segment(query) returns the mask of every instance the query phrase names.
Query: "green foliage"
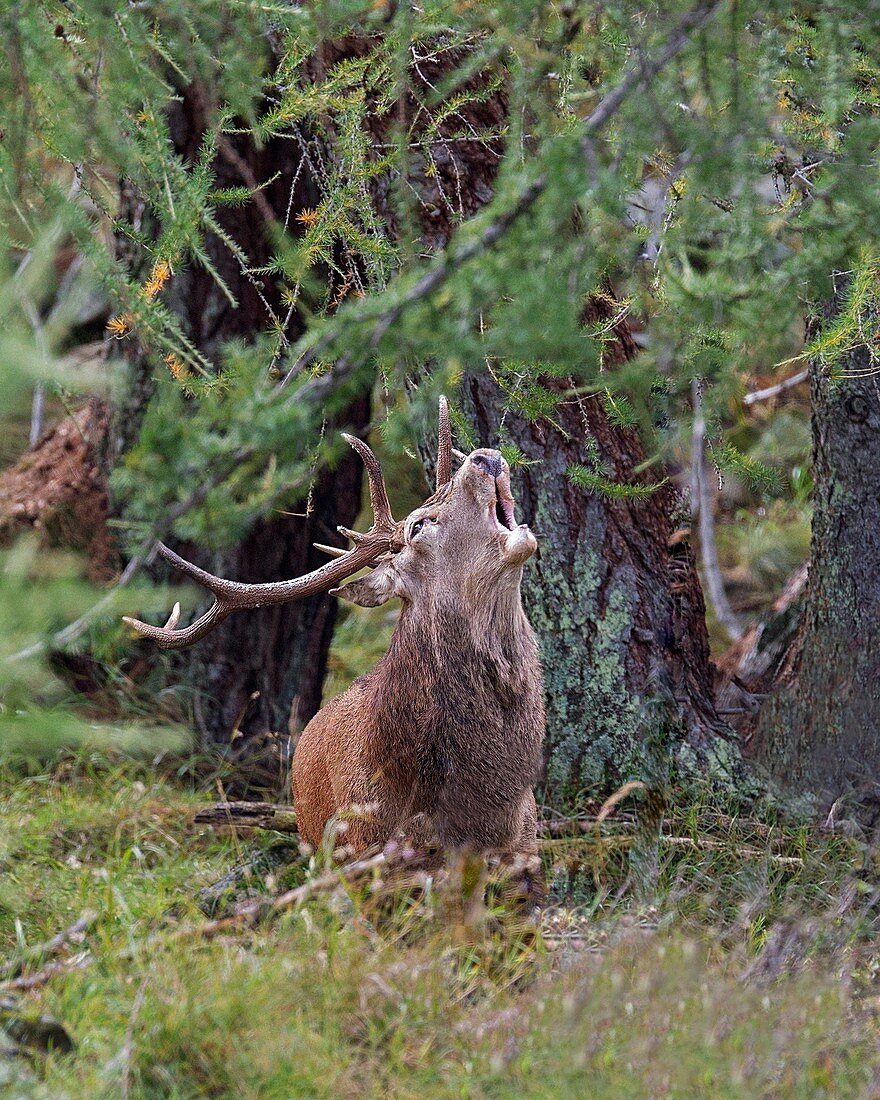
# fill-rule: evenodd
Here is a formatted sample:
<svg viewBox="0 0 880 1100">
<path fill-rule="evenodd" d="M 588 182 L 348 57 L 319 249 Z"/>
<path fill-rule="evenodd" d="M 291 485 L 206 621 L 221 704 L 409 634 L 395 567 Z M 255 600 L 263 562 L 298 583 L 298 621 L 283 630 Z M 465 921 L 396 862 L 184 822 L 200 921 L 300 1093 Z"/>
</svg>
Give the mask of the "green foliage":
<svg viewBox="0 0 880 1100">
<path fill-rule="evenodd" d="M 51 667 L 52 637 L 95 606 L 102 593 L 79 578 L 81 563 L 65 555 L 38 548 L 34 540 L 22 539 L 11 550 L 0 555 L 0 765 L 29 769 L 39 768 L 74 749 L 150 757 L 186 748 L 189 736 L 183 731 L 125 720 L 117 722 L 99 721 L 73 706 L 76 701 L 71 690 Z M 79 647 L 89 641 L 95 655 L 113 645 L 109 638 L 121 634 L 118 623 L 122 592 L 117 599 L 104 600 L 102 615 L 94 618 Z M 126 593 L 128 601 L 138 596 L 150 606 L 158 603 L 154 589 Z"/>
<path fill-rule="evenodd" d="M 581 464 L 573 464 L 568 467 L 567 473 L 572 482 L 584 490 L 598 492 L 612 499 L 642 499 L 650 495 L 658 489 L 664 482 L 649 484 L 628 484 L 611 481 L 596 470 Z"/>
<path fill-rule="evenodd" d="M 822 327 L 815 337 L 809 341 L 801 358 L 816 360 L 833 378 L 842 376 L 841 361 L 856 348 L 865 348 L 869 355 L 864 370 L 869 373 L 880 373 L 880 365 L 877 360 L 877 336 L 874 323 L 880 309 L 880 260 L 864 249 L 849 274 L 841 310 L 831 323 Z"/>
<path fill-rule="evenodd" d="M 302 498 L 319 466 L 340 453 L 323 426 L 352 394 L 376 384 L 390 409 L 380 440 L 398 457 L 432 418 L 436 394 L 475 368 L 490 371 L 512 412 L 552 424 L 561 403 L 591 392 L 619 428 L 639 427 L 657 453 L 679 457 L 689 437 L 693 383 L 699 383 L 715 467 L 761 498 L 767 515 L 718 528 L 722 557 L 749 566 L 745 596 L 764 598 L 805 554 L 810 481 L 804 421 L 743 422 L 739 409 L 745 378 L 808 355 L 834 374 L 848 349 L 877 344 L 867 318 L 877 314 L 880 43 L 874 10 L 862 4 L 726 3 L 648 83 L 631 89 L 601 131 L 589 132 L 591 113 L 628 73 L 663 47 L 688 5 L 563 5 L 534 0 L 381 5 L 355 0 L 306 5 L 183 0 L 117 5 L 40 0 L 3 7 L 0 70 L 0 381 L 5 409 L 19 408 L 39 380 L 60 396 L 112 385 L 128 356 L 149 360 L 147 411 L 112 480 L 131 548 L 169 530 L 216 550 L 241 537 L 258 516 Z M 64 1022 L 79 1043 L 75 1057 L 0 1064 L 0 1079 L 23 1095 L 144 1095 L 731 1095 L 859 1094 L 876 1072 L 876 1029 L 870 1016 L 876 889 L 870 855 L 852 842 L 772 822 L 742 822 L 683 796 L 657 843 L 656 897 L 643 908 L 627 889 L 633 837 L 616 824 L 545 848 L 556 905 L 546 916 L 547 953 L 489 935 L 451 938 L 435 888 L 398 899 L 386 924 L 376 912 L 377 880 L 250 931 L 194 944 L 180 924 L 202 921 L 194 897 L 244 855 L 241 837 L 203 833 L 190 824 L 197 796 L 118 759 L 120 753 L 164 754 L 181 744 L 176 729 L 96 721 L 52 671 L 56 631 L 92 608 L 99 594 L 80 579 L 78 563 L 20 542 L 0 558 L 1 943 L 15 960 L 96 905 L 101 909 L 82 970 L 67 964 L 31 1000 Z M 552 562 L 541 563 L 559 604 L 529 610 L 546 642 L 547 685 L 562 709 L 550 780 L 587 808 L 586 792 L 620 770 L 642 775 L 643 703 L 621 691 L 620 642 L 632 630 L 631 593 L 616 590 L 597 611 L 599 563 L 584 543 L 570 592 Z M 259 258 L 227 228 L 232 210 L 254 220 L 275 176 L 254 183 L 234 175 L 237 143 L 297 149 L 314 198 L 265 226 Z M 243 308 L 223 271 L 236 270 L 265 304 L 264 326 L 242 342 L 207 347 L 182 325 L 176 300 L 193 270 L 205 270 L 232 313 Z M 384 648 L 388 618 L 352 613 L 344 621 L 329 690 L 342 687 Z M 586 300 L 612 280 L 618 315 L 633 318 L 643 353 L 629 365 L 606 362 L 614 325 L 585 323 Z M 86 373 L 61 362 L 84 335 L 83 304 L 93 297 L 112 302 L 110 361 Z M 499 170 L 479 194 L 480 213 L 440 182 L 468 142 Z M 577 488 L 628 500 L 655 488 L 615 480 L 589 441 L 568 476 Z M 595 629 L 597 662 L 577 684 L 561 683 L 553 646 Z M 834 272 L 848 273 L 847 305 L 838 320 L 801 338 L 804 312 L 818 318 Z M 111 599 L 81 637 L 108 665 L 121 643 Z M 186 97 L 200 97 L 202 129 L 186 154 L 175 148 L 175 114 Z M 126 605 L 166 607 L 165 594 L 126 590 Z M 456 442 L 472 446 L 471 427 L 453 402 Z M 449 248 L 433 257 L 421 237 L 433 227 Z M 298 883 L 319 870 L 301 859 L 284 873 Z M 495 95 L 503 107 L 476 126 L 470 118 Z M 316 51 L 348 36 L 353 56 Z M 513 466 L 527 461 L 502 435 L 503 452 Z M 247 889 L 270 891 L 280 883 L 253 875 Z"/>
<path fill-rule="evenodd" d="M 644 21 L 624 2 L 589 17 L 576 6 L 564 17 L 543 0 L 485 7 L 440 0 L 416 11 L 349 2 L 308 6 L 172 3 L 113 11 L 92 0 L 73 9 L 47 1 L 8 8 L 3 26 L 8 64 L 0 67 L 0 95 L 13 107 L 0 153 L 0 253 L 10 274 L 23 249 L 35 249 L 56 218 L 48 259 L 66 234 L 86 256 L 89 278 L 115 301 L 117 333 L 139 344 L 193 405 L 174 427 L 167 387 L 160 386 L 136 454 L 116 482 L 135 526 L 178 502 L 187 461 L 173 454 L 186 443 L 193 465 L 220 462 L 216 486 L 178 531 L 213 543 L 236 538 L 287 481 L 299 487 L 314 455 L 323 409 L 312 409 L 283 441 L 277 427 L 292 408 L 272 387 L 302 353 L 319 345 L 318 370 L 345 354 L 397 390 L 416 364 L 432 362 L 456 378 L 465 363 L 486 362 L 515 410 L 532 419 L 551 418 L 561 395 L 542 384 L 547 375 L 602 386 L 611 419 L 656 434 L 657 378 L 662 380 L 674 418 L 660 417 L 659 443 L 674 446 L 676 429 L 687 422 L 690 379 L 703 377 L 708 418 L 723 428 L 744 371 L 792 356 L 803 304 L 822 300 L 832 271 L 856 271 L 845 314 L 806 350 L 832 366 L 844 347 L 874 339 L 861 329 L 866 299 L 876 282 L 877 189 L 863 186 L 865 166 L 876 162 L 879 53 L 876 28 L 859 3 L 829 12 L 785 4 L 724 8 L 650 83 L 625 98 L 602 132 L 585 145 L 585 119 L 640 55 L 656 52 L 685 6 Z M 284 223 L 269 228 L 272 258 L 259 266 L 220 223 L 218 210 L 249 203 L 250 185 L 217 181 L 231 142 L 286 142 L 301 149 L 320 196 L 312 210 L 288 210 Z M 180 327 L 165 286 L 188 267 L 202 266 L 237 307 L 207 242 L 218 243 L 255 287 L 270 279 L 280 297 L 241 369 L 241 349 L 205 351 Z M 416 241 L 438 170 L 461 142 L 480 142 L 492 158 L 503 148 L 493 197 L 470 219 L 458 195 L 441 192 L 435 213 L 458 228 L 451 258 L 473 249 L 473 259 L 453 262 L 431 294 L 418 291 L 429 266 Z M 611 274 L 622 310 L 638 318 L 648 337 L 637 364 L 607 373 L 601 365 L 610 327 L 582 325 L 584 299 Z M 168 110 L 192 81 L 207 94 L 204 135 L 188 158 L 174 151 Z M 362 35 L 359 49 L 315 65 L 317 46 L 351 33 Z M 224 474 L 240 425 L 250 425 L 252 464 Z M 540 178 L 539 194 L 490 244 L 479 244 Z M 476 130 L 471 115 L 501 91 L 507 103 L 504 117 Z M 720 444 L 715 459 L 770 487 L 764 472 Z M 138 192 L 137 215 L 120 208 L 108 180 L 119 176 Z M 135 259 L 125 269 L 103 242 L 109 226 Z M 598 472 L 577 469 L 573 479 L 595 491 L 617 493 Z M 20 278 L 10 281 L 20 311 L 31 292 L 45 300 L 52 279 L 23 294 Z M 378 188 L 396 228 L 390 235 L 373 198 Z"/>
<path fill-rule="evenodd" d="M 769 466 L 741 452 L 730 442 L 719 446 L 713 446 L 710 450 L 711 459 L 719 471 L 727 471 L 739 476 L 758 492 L 770 493 L 777 488 L 778 482 L 776 472 Z"/>
<path fill-rule="evenodd" d="M 19 406 L 38 377 L 58 393 L 134 379 L 139 419 L 111 478 L 130 550 L 167 533 L 218 550 L 242 537 L 260 514 L 291 507 L 340 452 L 324 427 L 352 396 L 374 386 L 390 411 L 382 437 L 397 454 L 425 435 L 428 407 L 441 386 L 450 390 L 456 441 L 465 449 L 475 441 L 454 391 L 468 370 L 487 370 L 509 411 L 552 426 L 563 403 L 593 393 L 615 426 L 640 429 L 652 455 L 686 469 L 694 384 L 699 385 L 714 466 L 761 501 L 792 497 L 800 508 L 783 556 L 801 544 L 810 477 L 802 435 L 787 450 L 742 421 L 744 380 L 807 354 L 834 372 L 845 348 L 874 345 L 880 192 L 864 182 L 878 163 L 880 43 L 872 12 L 851 0 L 832 9 L 790 2 L 722 4 L 698 30 L 676 37 L 685 0 L 650 13 L 626 1 L 594 8 L 535 0 L 476 5 L 440 0 L 416 7 L 344 0 L 308 5 L 175 1 L 114 7 L 97 0 L 71 5 L 43 0 L 4 8 L 0 95 L 8 106 L 0 157 L 0 383 Z M 84 338 L 78 305 L 92 294 L 112 304 L 110 362 L 88 377 L 55 368 L 70 344 Z M 199 334 L 185 330 L 180 307 L 194 271 L 207 272 L 223 309 L 240 321 L 241 341 L 213 341 L 217 317 L 206 316 Z M 654 488 L 610 473 L 589 439 L 567 473 L 576 489 L 637 499 Z M 601 725 L 607 758 L 633 741 L 641 702 L 616 696 L 614 670 L 605 667 Z M 804 352 L 803 313 L 818 317 L 834 272 L 848 272 L 849 296 L 841 318 L 823 330 L 813 323 Z M 630 318 L 642 352 L 629 364 L 609 359 L 615 322 Z M 271 150 L 274 159 L 258 179 L 242 176 L 239 149 Z M 681 46 L 644 84 L 629 78 L 671 41 Z M 478 185 L 452 171 L 470 147 L 482 157 Z M 614 310 L 612 321 L 593 322 L 588 303 L 598 293 Z M 238 284 L 262 304 L 261 320 L 243 317 Z M 498 432 L 509 462 L 522 464 L 501 417 Z M 631 624 L 623 611 L 602 628 L 622 638 Z M 566 717 L 566 737 L 582 732 L 585 712 Z M 79 265 L 69 285 L 63 272 L 72 251 Z M 194 131 L 180 140 L 184 107 Z M 613 105 L 599 128 L 595 112 Z"/>
</svg>

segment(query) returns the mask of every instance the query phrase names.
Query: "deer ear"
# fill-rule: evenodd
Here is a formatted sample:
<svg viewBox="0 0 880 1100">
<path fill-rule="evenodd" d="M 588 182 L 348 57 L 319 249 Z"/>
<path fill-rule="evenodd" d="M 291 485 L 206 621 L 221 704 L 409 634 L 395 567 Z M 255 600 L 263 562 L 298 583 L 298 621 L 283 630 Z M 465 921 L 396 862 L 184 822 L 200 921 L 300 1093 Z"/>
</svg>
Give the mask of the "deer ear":
<svg viewBox="0 0 880 1100">
<path fill-rule="evenodd" d="M 382 605 L 390 599 L 399 594 L 396 572 L 384 561 L 363 577 L 331 590 L 330 593 L 363 607 L 374 607 Z"/>
</svg>

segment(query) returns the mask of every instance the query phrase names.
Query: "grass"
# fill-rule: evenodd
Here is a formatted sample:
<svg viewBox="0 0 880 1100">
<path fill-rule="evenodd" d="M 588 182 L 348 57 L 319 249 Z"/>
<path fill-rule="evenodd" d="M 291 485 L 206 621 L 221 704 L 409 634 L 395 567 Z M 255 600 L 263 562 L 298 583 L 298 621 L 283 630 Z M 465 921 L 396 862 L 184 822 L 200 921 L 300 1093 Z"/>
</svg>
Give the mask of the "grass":
<svg viewBox="0 0 880 1100">
<path fill-rule="evenodd" d="M 0 790 L 0 941 L 4 958 L 16 960 L 91 909 L 98 915 L 83 940 L 23 967 L 25 977 L 60 962 L 57 972 L 31 990 L 0 989 L 0 1004 L 16 1020 L 53 1016 L 76 1043 L 69 1055 L 24 1041 L 15 1057 L 0 1057 L 0 1078 L 12 1095 L 40 1097 L 698 1097 L 869 1096 L 880 1067 L 873 944 L 875 893 L 870 862 L 854 842 L 776 823 L 749 821 L 692 800 L 666 820 L 650 889 L 630 883 L 626 828 L 612 824 L 600 843 L 592 835 L 556 842 L 546 850 L 553 889 L 538 938 L 499 910 L 466 921 L 454 877 L 424 894 L 380 879 L 315 895 L 305 906 L 251 928 L 228 927 L 210 938 L 200 934 L 199 892 L 278 840 L 193 826 L 195 806 L 215 797 L 139 763 L 71 758 L 35 778 L 6 773 Z M 292 850 L 287 864 L 245 879 L 237 894 L 281 890 L 316 873 L 309 861 Z"/>
</svg>

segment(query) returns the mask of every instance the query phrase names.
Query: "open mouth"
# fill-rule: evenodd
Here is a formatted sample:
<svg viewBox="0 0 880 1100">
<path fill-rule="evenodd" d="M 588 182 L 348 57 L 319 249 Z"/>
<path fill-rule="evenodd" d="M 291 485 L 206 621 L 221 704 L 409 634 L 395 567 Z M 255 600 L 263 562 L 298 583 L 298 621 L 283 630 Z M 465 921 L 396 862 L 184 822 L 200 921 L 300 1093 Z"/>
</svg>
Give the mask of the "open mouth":
<svg viewBox="0 0 880 1100">
<path fill-rule="evenodd" d="M 494 506 L 495 517 L 499 528 L 512 531 L 516 527 L 514 508 L 514 503 L 512 499 L 506 499 L 501 496 L 496 485 L 496 496 Z"/>
</svg>

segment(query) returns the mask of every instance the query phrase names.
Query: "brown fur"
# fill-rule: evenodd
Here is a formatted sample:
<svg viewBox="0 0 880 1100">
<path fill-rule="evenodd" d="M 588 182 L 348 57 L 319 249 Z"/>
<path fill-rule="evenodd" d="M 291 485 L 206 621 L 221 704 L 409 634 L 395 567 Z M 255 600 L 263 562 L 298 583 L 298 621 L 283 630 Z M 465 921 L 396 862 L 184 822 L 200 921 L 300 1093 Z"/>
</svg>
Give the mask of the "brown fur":
<svg viewBox="0 0 880 1100">
<path fill-rule="evenodd" d="M 496 499 L 510 501 L 508 468 L 498 451 L 480 450 L 469 457 L 453 479 L 399 525 L 395 548 L 366 577 L 349 583 L 338 593 L 360 603 L 374 606 L 395 595 L 402 599 L 402 612 L 388 651 L 376 668 L 323 708 L 308 725 L 299 739 L 293 762 L 293 793 L 301 836 L 318 847 L 332 818 L 348 820 L 341 841 L 353 853 L 402 833 L 418 842 L 510 854 L 536 852 L 536 807 L 532 788 L 539 768 L 544 725 L 542 682 L 536 639 L 521 605 L 520 586 L 523 563 L 535 550 L 535 539 L 525 526 L 506 529 L 495 520 Z"/>
</svg>

